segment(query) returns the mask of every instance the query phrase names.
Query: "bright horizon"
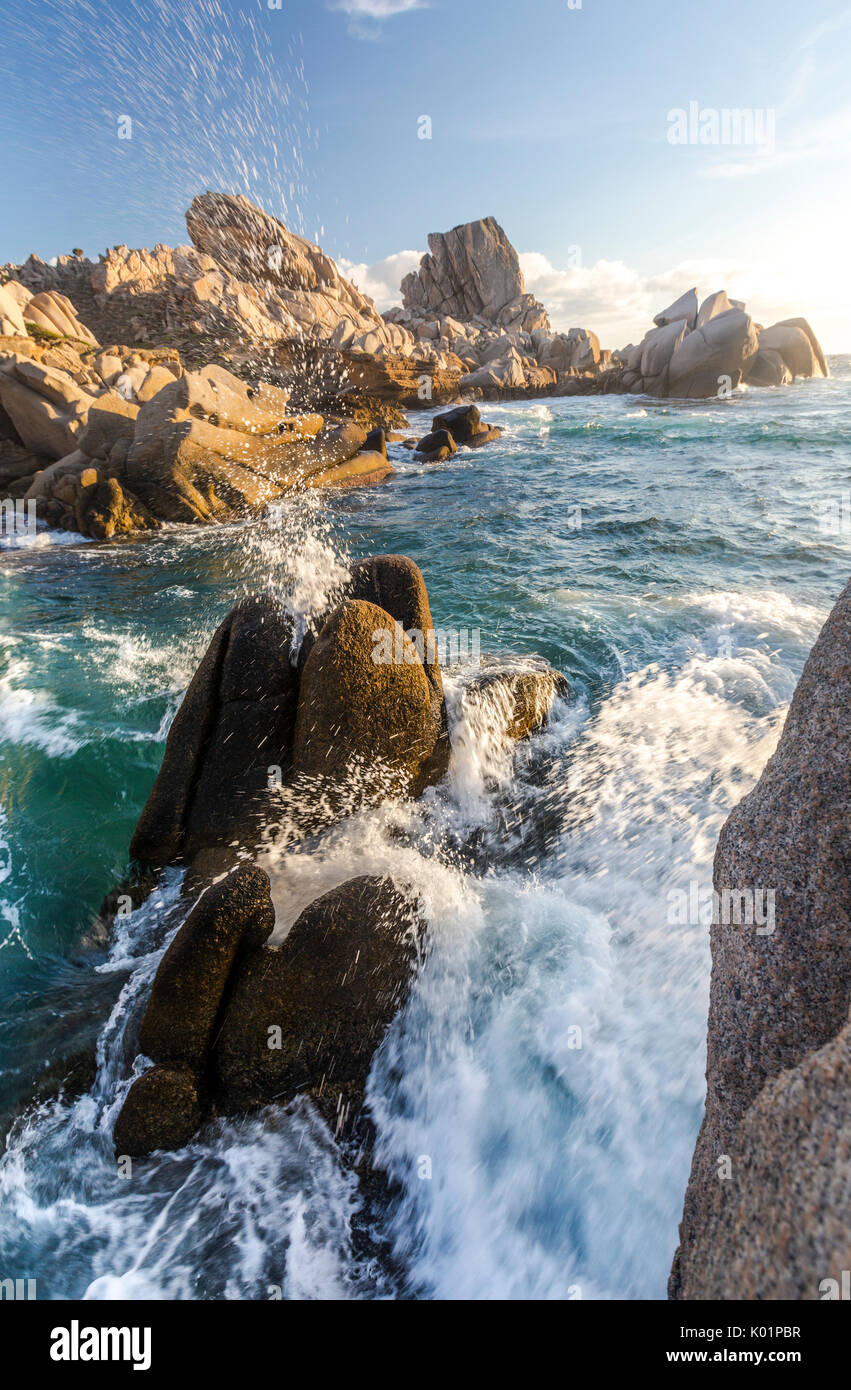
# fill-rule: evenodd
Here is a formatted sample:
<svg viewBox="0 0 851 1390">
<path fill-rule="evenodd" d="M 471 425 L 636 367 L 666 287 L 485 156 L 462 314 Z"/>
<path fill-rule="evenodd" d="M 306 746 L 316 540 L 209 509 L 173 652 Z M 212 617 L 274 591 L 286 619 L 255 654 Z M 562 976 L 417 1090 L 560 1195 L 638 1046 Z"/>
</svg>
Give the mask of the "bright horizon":
<svg viewBox="0 0 851 1390">
<path fill-rule="evenodd" d="M 675 22 L 660 9 L 647 13 L 618 0 L 542 0 L 525 11 L 468 0 L 345 0 L 336 4 L 292 0 L 178 5 L 176 0 L 58 1 L 37 30 L 25 0 L 6 7 L 7 69 L 0 102 L 7 148 L 7 203 L 0 228 L 0 261 L 20 262 L 32 251 L 47 259 L 79 246 L 92 258 L 118 242 L 137 247 L 186 242 L 183 211 L 206 187 L 243 193 L 322 246 L 383 310 L 399 300 L 399 283 L 426 250 L 428 234 L 486 215 L 496 216 L 519 253 L 528 289 L 545 304 L 555 328 L 592 328 L 608 348 L 639 340 L 658 310 L 695 283 L 701 297 L 723 287 L 763 325 L 798 314 L 808 318 L 827 353 L 851 351 L 851 282 L 844 266 L 851 199 L 851 103 L 845 94 L 851 50 L 851 6 L 828 3 L 810 7 L 756 0 L 743 11 L 725 0 L 709 14 L 694 2 L 682 5 Z M 671 143 L 679 112 L 700 114 L 681 144 Z M 730 110 L 744 118 L 725 133 L 720 124 Z M 132 120 L 132 138 L 118 138 L 118 122 Z"/>
</svg>

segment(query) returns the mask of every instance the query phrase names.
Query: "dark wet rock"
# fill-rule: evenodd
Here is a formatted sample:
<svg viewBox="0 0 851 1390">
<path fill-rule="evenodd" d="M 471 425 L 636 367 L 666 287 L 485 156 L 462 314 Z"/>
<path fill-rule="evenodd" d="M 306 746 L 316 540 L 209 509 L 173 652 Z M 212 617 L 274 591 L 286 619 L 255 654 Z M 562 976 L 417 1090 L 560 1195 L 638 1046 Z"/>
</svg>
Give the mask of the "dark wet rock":
<svg viewBox="0 0 851 1390">
<path fill-rule="evenodd" d="M 516 740 L 523 739 L 546 723 L 556 696 L 567 699 L 569 692 L 568 681 L 560 673 L 547 666 L 531 668 L 486 669 L 466 685 L 464 694 L 467 701 L 487 705 L 499 721 L 507 737 Z"/>
<path fill-rule="evenodd" d="M 205 892 L 170 944 L 159 965 L 140 1030 L 139 1050 L 156 1062 L 186 1066 L 201 1072 L 212 1041 L 231 972 L 240 952 L 259 948 L 273 931 L 275 920 L 268 875 L 254 865 L 243 865 Z"/>
<path fill-rule="evenodd" d="M 387 458 L 387 435 L 383 427 L 377 427 L 370 430 L 367 434 L 363 447 L 364 451 L 371 452 L 377 452 L 385 458 Z"/>
<path fill-rule="evenodd" d="M 478 408 L 474 405 L 459 406 L 435 416 L 432 422 L 432 431 L 448 430 L 457 444 L 475 446 L 501 437 L 501 431 L 496 427 L 483 423 Z"/>
<path fill-rule="evenodd" d="M 90 487 L 81 487 L 79 497 L 75 505 L 75 518 L 79 532 L 95 539 L 109 539 L 113 536 L 158 529 L 161 524 L 133 494 L 125 491 L 115 477 L 106 477 L 96 482 Z"/>
<path fill-rule="evenodd" d="M 354 563 L 351 568 L 351 580 L 346 589 L 346 597 L 367 601 L 383 609 L 408 632 L 417 632 L 429 636 L 434 630 L 425 580 L 418 566 L 408 556 L 388 554 L 365 558 Z M 436 691 L 441 695 L 443 690 L 439 661 L 425 661 L 426 672 Z"/>
<path fill-rule="evenodd" d="M 237 969 L 222 1028 L 214 1050 L 213 1081 L 218 1107 L 228 1111 L 248 1109 L 271 1102 L 285 1104 L 304 1091 L 311 1095 L 335 1131 L 343 1131 L 360 1109 L 372 1058 L 401 1003 L 418 957 L 418 924 L 414 908 L 389 879 L 365 876 L 349 881 L 318 899 L 301 914 L 280 947 L 266 947 L 244 959 Z"/>
<path fill-rule="evenodd" d="M 190 1071 L 162 1066 L 156 1066 L 135 1080 L 129 1091 L 115 1126 L 113 1138 L 116 1156 L 142 1157 L 158 1149 L 173 1150 L 185 1146 L 193 1137 L 201 1121 L 201 1115 L 196 1080 Z"/>
<path fill-rule="evenodd" d="M 427 462 L 443 462 L 457 452 L 456 444 L 450 432 L 445 429 L 439 429 L 431 432 L 420 440 L 416 447 L 416 454 Z"/>
<path fill-rule="evenodd" d="M 386 610 L 366 601 L 348 599 L 332 613 L 311 650 L 303 669 L 293 748 L 293 775 L 315 780 L 318 795 L 328 798 L 331 805 L 377 799 L 406 792 L 416 795 L 443 775 L 448 759 L 448 743 L 434 684 L 408 635 Z"/>
<path fill-rule="evenodd" d="M 851 737 L 847 715 L 851 699 L 851 584 L 842 593 L 809 656 L 792 701 L 778 747 L 753 791 L 736 806 L 722 829 L 715 858 L 715 892 L 751 890 L 762 907 L 762 926 L 713 923 L 711 935 L 713 965 L 708 1029 L 706 1113 L 694 1157 L 670 1288 L 673 1296 L 712 1297 L 705 1261 L 718 1233 L 720 1211 L 715 1196 L 718 1158 L 734 1152 L 744 1133 L 744 1122 L 766 1083 L 808 1063 L 807 1059 L 834 1040 L 847 1021 L 851 994 L 851 909 L 847 812 L 851 799 Z M 795 1173 L 783 1168 L 795 1148 L 790 1134 L 775 1155 L 774 1203 L 761 1235 L 766 1260 L 774 1260 L 777 1280 L 810 1286 L 827 1273 L 832 1249 L 810 1246 L 811 1267 L 792 1268 L 782 1232 L 801 1217 L 788 1207 Z M 773 894 L 773 930 L 766 930 L 768 915 L 768 893 Z M 805 1094 L 795 1083 L 788 1097 Z M 752 1149 L 752 1162 L 762 1162 Z M 794 1258 L 803 1258 L 800 1244 Z"/>
<path fill-rule="evenodd" d="M 292 628 L 285 613 L 270 596 L 259 596 L 240 603 L 217 629 L 171 726 L 161 768 L 131 843 L 131 857 L 143 863 L 163 864 L 204 847 L 241 838 L 251 841 L 269 805 L 270 768 L 281 769 L 281 778 L 290 763 L 298 687 L 297 672 L 291 662 Z"/>
<path fill-rule="evenodd" d="M 501 428 L 495 426 L 483 424 L 481 429 L 472 436 L 467 442 L 469 446 L 475 448 L 499 440 L 502 436 L 502 432 Z"/>
</svg>

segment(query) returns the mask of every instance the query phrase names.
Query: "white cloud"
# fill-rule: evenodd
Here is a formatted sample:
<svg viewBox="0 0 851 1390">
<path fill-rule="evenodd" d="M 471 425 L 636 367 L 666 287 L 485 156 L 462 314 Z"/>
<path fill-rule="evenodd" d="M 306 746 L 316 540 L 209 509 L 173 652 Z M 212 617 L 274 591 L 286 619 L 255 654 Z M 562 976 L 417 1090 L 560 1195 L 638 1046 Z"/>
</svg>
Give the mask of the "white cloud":
<svg viewBox="0 0 851 1390">
<path fill-rule="evenodd" d="M 750 264 L 734 259 L 707 258 L 682 261 L 672 268 L 647 276 L 622 261 L 598 260 L 594 265 L 558 269 L 540 252 L 526 252 L 518 256 L 528 291 L 543 303 L 557 332 L 580 326 L 595 331 L 604 347 L 617 348 L 640 341 L 652 324 L 653 316 L 694 285 L 701 299 L 721 288 L 733 298 L 743 300 L 755 320 L 766 325 L 784 318 L 801 315 L 809 318 L 826 351 L 846 351 L 851 345 L 851 318 L 848 304 L 838 299 L 833 274 L 820 274 L 818 260 L 791 254 L 773 263 Z M 340 260 L 340 270 L 374 300 L 381 312 L 401 302 L 400 285 L 404 275 L 417 268 L 423 252 L 404 250 L 371 265 Z"/>
<path fill-rule="evenodd" d="M 409 272 L 417 269 L 424 253 L 420 251 L 402 250 L 368 267 L 365 263 L 355 263 L 341 258 L 338 263 L 341 272 L 359 288 L 361 292 L 374 300 L 379 310 L 383 311 L 401 302 L 400 289 L 401 281 Z"/>
<path fill-rule="evenodd" d="M 357 17 L 380 20 L 423 7 L 424 0 L 338 0 L 332 8 L 342 11 L 352 16 Z"/>
</svg>

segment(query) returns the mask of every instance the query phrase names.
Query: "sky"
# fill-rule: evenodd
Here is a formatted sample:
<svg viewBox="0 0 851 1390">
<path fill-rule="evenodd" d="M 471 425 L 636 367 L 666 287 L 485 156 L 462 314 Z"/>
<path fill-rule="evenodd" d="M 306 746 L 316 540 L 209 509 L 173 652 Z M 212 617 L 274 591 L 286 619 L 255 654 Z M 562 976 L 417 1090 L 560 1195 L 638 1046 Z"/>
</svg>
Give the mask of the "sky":
<svg viewBox="0 0 851 1390">
<path fill-rule="evenodd" d="M 92 258 L 117 242 L 133 246 L 186 242 L 184 212 L 195 193 L 210 188 L 243 193 L 325 248 L 382 310 L 399 301 L 399 283 L 427 248 L 427 235 L 487 214 L 496 217 L 519 252 L 527 286 L 547 307 L 555 328 L 591 327 L 610 348 L 641 339 L 654 313 L 694 283 L 702 296 L 724 287 L 762 323 L 807 315 L 827 352 L 851 351 L 851 276 L 847 270 L 851 196 L 851 6 L 834 0 L 762 0 L 664 3 L 652 0 L 327 0 L 3 0 L 0 101 L 3 154 L 0 261 L 20 262 L 33 250 L 46 259 L 79 246 Z"/>
</svg>

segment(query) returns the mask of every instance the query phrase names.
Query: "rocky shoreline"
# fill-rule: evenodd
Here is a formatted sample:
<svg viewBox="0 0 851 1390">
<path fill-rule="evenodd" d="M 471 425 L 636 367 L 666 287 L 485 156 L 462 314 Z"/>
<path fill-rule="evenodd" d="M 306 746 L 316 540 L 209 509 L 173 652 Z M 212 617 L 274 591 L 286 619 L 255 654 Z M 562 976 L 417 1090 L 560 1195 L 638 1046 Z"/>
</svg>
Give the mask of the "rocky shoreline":
<svg viewBox="0 0 851 1390">
<path fill-rule="evenodd" d="M 406 427 L 405 410 L 490 400 L 638 393 L 664 399 L 725 396 L 740 385 L 771 386 L 828 373 L 824 355 L 806 319 L 790 319 L 764 329 L 721 290 L 701 303 L 693 289 L 660 313 L 640 344 L 610 352 L 589 329 L 553 332 L 545 308 L 526 292 L 517 252 L 492 216 L 429 237 L 430 252 L 401 286 L 402 305 L 383 314 L 341 274 L 329 256 L 241 197 L 208 192 L 195 198 L 185 217 L 192 245 L 136 251 L 117 245 L 94 263 L 77 254 L 0 268 L 0 488 L 45 524 L 96 539 L 149 530 L 168 522 L 218 522 L 258 513 L 274 498 L 301 488 L 377 483 L 393 472 L 382 441 L 369 433 Z M 462 441 L 454 437 L 420 449 L 429 462 L 447 458 Z"/>
</svg>

